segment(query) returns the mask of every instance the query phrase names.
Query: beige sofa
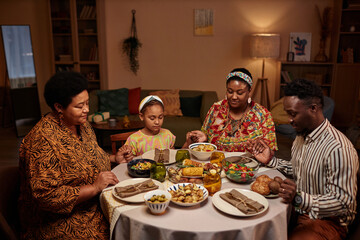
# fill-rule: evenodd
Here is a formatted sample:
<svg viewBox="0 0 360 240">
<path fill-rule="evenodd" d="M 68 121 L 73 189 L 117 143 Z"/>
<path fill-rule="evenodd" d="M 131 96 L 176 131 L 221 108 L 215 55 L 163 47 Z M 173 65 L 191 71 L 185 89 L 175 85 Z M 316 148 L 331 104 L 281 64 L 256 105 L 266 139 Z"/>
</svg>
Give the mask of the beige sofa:
<svg viewBox="0 0 360 240">
<path fill-rule="evenodd" d="M 184 102 L 184 100 L 193 99 L 200 99 L 200 105 L 192 107 L 195 108 L 190 110 L 199 111 L 199 116 L 186 116 L 186 112 L 189 112 L 189 108 L 189 104 L 187 104 L 187 111 L 183 111 L 184 115 L 182 116 L 165 116 L 164 122 L 162 127 L 168 129 L 176 136 L 176 140 L 175 147 L 180 148 L 185 141 L 187 132 L 193 130 L 200 129 L 208 111 L 214 102 L 218 101 L 217 93 L 214 91 L 187 90 L 179 90 L 180 102 Z M 90 93 L 90 114 L 91 114 L 99 110 L 99 101 L 95 90 Z M 140 98 L 142 99 L 150 94 L 149 93 L 158 90 L 141 89 Z M 104 136 L 103 142 L 105 147 L 110 145 L 109 136 Z M 139 119 L 137 115 L 129 115 L 129 120 Z M 122 116 L 110 116 L 113 117 L 117 117 L 121 121 Z"/>
</svg>

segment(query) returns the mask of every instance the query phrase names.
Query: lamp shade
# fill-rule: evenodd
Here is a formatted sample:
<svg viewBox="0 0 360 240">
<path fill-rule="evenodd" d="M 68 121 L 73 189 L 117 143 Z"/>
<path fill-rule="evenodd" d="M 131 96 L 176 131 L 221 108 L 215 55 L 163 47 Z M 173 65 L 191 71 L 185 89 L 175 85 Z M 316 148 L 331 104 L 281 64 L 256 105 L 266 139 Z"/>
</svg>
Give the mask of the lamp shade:
<svg viewBox="0 0 360 240">
<path fill-rule="evenodd" d="M 250 53 L 251 57 L 258 58 L 278 58 L 280 54 L 280 35 L 278 34 L 268 34 L 262 33 L 264 34 L 252 34 L 250 40 Z"/>
</svg>

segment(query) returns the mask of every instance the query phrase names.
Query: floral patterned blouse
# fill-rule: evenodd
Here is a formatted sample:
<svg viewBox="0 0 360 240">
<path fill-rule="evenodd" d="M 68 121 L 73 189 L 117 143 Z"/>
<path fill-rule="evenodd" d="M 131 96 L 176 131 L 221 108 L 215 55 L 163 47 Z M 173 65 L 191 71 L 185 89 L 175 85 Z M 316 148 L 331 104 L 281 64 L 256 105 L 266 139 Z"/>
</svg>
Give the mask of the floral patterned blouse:
<svg viewBox="0 0 360 240">
<path fill-rule="evenodd" d="M 237 152 L 243 152 L 247 150 L 246 142 L 251 139 L 253 140 L 260 138 L 264 140 L 272 150 L 278 150 L 276 141 L 275 128 L 271 113 L 264 107 L 252 101 L 250 104 L 250 110 L 239 120 L 234 120 L 229 113 L 229 107 L 227 99 L 220 100 L 221 101 L 214 103 L 208 112 L 201 129 L 208 137 L 208 141 L 216 145 L 220 151 Z"/>
<path fill-rule="evenodd" d="M 22 228 L 21 238 L 26 239 L 109 239 L 109 225 L 101 210 L 98 195 L 84 202 L 76 204 L 81 186 L 93 183 L 101 171 L 110 171 L 110 164 L 109 155 L 98 146 L 94 132 L 88 122 L 80 126 L 81 139 L 77 138 L 70 130 L 62 125 L 60 120 L 49 113 L 42 118 L 24 139 L 20 147 L 20 160 L 21 190 L 19 201 L 19 211 Z"/>
</svg>

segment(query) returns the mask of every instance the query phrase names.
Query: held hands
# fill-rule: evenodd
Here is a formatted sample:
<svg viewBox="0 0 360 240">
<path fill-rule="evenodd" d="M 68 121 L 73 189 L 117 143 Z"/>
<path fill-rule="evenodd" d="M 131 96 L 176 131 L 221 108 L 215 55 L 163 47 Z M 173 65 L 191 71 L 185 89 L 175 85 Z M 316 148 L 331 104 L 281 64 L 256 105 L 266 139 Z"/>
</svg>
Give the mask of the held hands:
<svg viewBox="0 0 360 240">
<path fill-rule="evenodd" d="M 128 145 L 123 145 L 117 152 L 115 156 L 115 160 L 118 164 L 122 163 L 126 163 L 130 161 L 134 158 L 134 155 L 132 153 L 132 147 Z"/>
<path fill-rule="evenodd" d="M 247 142 L 247 146 L 250 152 L 254 155 L 256 159 L 262 163 L 266 164 L 271 160 L 274 155 L 274 153 L 264 141 L 265 140 L 259 139 L 255 139 L 257 140 L 250 140 Z"/>
<path fill-rule="evenodd" d="M 110 185 L 114 185 L 118 183 L 119 181 L 115 175 L 115 174 L 110 171 L 104 171 L 106 172 L 101 172 L 93 184 L 92 184 L 93 186 L 96 190 L 96 192 L 100 193 L 103 189 Z"/>
<path fill-rule="evenodd" d="M 205 142 L 207 141 L 207 137 L 206 134 L 201 131 L 197 130 L 193 130 L 195 131 L 188 132 L 186 135 L 186 141 L 183 146 L 183 148 L 188 148 L 189 145 L 193 143 L 201 142 Z"/>
<path fill-rule="evenodd" d="M 280 188 L 279 196 L 283 198 L 282 201 L 285 203 L 292 203 L 293 200 L 296 194 L 296 183 L 289 179 L 286 179 L 281 183 Z"/>
</svg>

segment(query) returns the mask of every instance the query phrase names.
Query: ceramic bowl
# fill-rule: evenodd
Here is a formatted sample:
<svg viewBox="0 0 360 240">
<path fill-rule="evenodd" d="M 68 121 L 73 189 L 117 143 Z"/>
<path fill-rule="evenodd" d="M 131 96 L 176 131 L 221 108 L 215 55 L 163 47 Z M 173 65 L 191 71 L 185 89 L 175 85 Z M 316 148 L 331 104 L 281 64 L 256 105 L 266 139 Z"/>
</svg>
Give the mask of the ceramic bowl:
<svg viewBox="0 0 360 240">
<path fill-rule="evenodd" d="M 194 184 L 199 190 L 203 192 L 203 199 L 197 202 L 188 203 L 176 201 L 175 202 L 172 198 L 171 201 L 173 203 L 178 205 L 187 207 L 189 206 L 193 206 L 199 204 L 207 199 L 209 195 L 208 190 L 204 187 L 200 185 L 196 184 Z M 166 190 L 169 192 L 174 191 L 174 192 L 178 191 L 188 185 L 193 185 L 193 183 L 179 183 L 171 186 Z"/>
<path fill-rule="evenodd" d="M 154 163 L 155 163 L 155 161 L 150 159 L 135 159 L 127 163 L 127 167 L 129 175 L 136 178 L 149 178 L 150 176 L 150 168 L 145 170 L 135 169 L 131 168 L 134 166 L 138 163 L 150 162 L 151 164 Z"/>
<path fill-rule="evenodd" d="M 194 143 L 189 146 L 190 153 L 194 156 L 199 160 L 206 161 L 204 160 L 209 160 L 210 157 L 213 152 L 217 150 L 217 149 L 216 145 L 209 143 Z M 206 148 L 210 147 L 211 149 L 212 150 L 198 151 L 193 149 L 200 148 L 198 147 L 202 148 Z"/>
<path fill-rule="evenodd" d="M 235 182 L 242 183 L 247 183 L 253 181 L 259 168 L 259 162 L 258 162 L 254 159 L 247 157 L 237 156 L 234 156 L 223 159 L 223 168 L 226 175 L 226 177 Z"/>
<path fill-rule="evenodd" d="M 163 190 L 155 190 L 148 192 L 144 195 L 144 199 L 147 206 L 153 214 L 163 214 L 168 206 L 171 198 L 171 194 L 167 191 Z M 166 199 L 166 201 L 162 202 L 156 202 L 156 203 L 149 201 L 154 195 L 156 196 L 160 195 L 164 195 Z"/>
</svg>

